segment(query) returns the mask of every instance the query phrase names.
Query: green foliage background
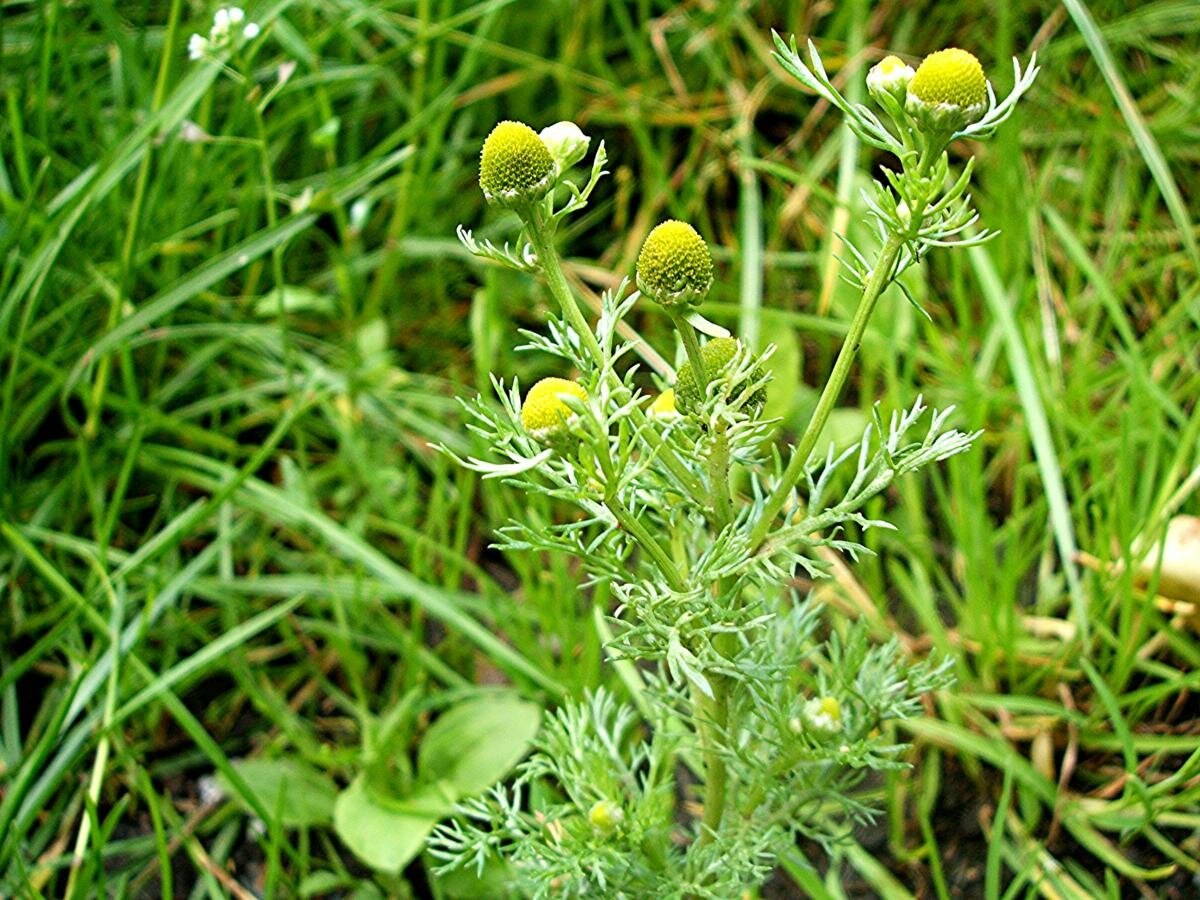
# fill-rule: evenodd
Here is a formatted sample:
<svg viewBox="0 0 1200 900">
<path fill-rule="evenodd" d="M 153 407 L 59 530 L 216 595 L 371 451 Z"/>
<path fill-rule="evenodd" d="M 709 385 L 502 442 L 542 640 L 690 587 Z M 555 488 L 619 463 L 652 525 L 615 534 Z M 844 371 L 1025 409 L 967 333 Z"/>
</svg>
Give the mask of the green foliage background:
<svg viewBox="0 0 1200 900">
<path fill-rule="evenodd" d="M 885 50 L 913 59 L 947 44 L 973 50 L 1002 94 L 1012 83 L 1008 58 L 1037 50 L 1045 71 L 1013 120 L 978 153 L 976 204 L 1000 237 L 981 251 L 939 254 L 905 280 L 933 318 L 928 324 L 898 295 L 885 297 L 837 422 L 852 433 L 877 401 L 888 412 L 923 392 L 930 405 L 958 404 L 958 428 L 986 430 L 981 447 L 877 501 L 900 530 L 866 535 L 876 553 L 823 590 L 832 607 L 902 638 L 915 655 L 937 648 L 955 656 L 959 688 L 912 726 L 914 769 L 869 788 L 891 816 L 829 863 L 797 853 L 777 882 L 782 896 L 1122 896 L 1122 890 L 1183 891 L 1197 870 L 1197 621 L 1158 609 L 1131 575 L 1135 544 L 1176 512 L 1200 514 L 1194 482 L 1200 433 L 1196 214 L 1200 12 L 1194 3 L 819 3 L 401 0 L 257 3 L 247 11 L 265 30 L 233 79 L 185 55 L 188 34 L 206 31 L 213 11 L 200 3 L 6 2 L 0 25 L 0 586 L 0 893 L 24 896 L 295 894 L 301 890 L 462 895 L 422 873 L 372 876 L 323 825 L 287 828 L 229 763 L 246 756 L 295 758 L 343 787 L 364 767 L 405 768 L 432 716 L 483 686 L 507 681 L 542 704 L 617 680 L 603 659 L 591 612 L 606 596 L 580 593 L 568 560 L 494 553 L 488 536 L 511 515 L 553 517 L 555 509 L 453 467 L 430 443 L 476 453 L 454 397 L 488 390 L 488 374 L 550 375 L 547 359 L 513 352 L 517 327 L 538 328 L 547 300 L 534 280 L 475 265 L 453 237 L 459 222 L 496 241 L 513 236 L 511 219 L 487 210 L 474 181 L 479 144 L 498 119 L 573 120 L 608 146 L 613 172 L 567 238 L 571 277 L 592 294 L 628 274 L 645 232 L 668 216 L 691 220 L 716 251 L 719 281 L 704 312 L 754 342 L 779 344 L 770 408 L 796 430 L 835 354 L 855 298 L 837 282 L 836 233 L 863 234 L 859 188 L 883 158 L 857 145 L 827 108 L 792 87 L 769 57 L 770 29 L 813 38 L 850 97 Z M 223 772 L 231 802 L 201 795 L 201 778 Z M 260 119 L 254 108 L 293 64 Z"/>
</svg>

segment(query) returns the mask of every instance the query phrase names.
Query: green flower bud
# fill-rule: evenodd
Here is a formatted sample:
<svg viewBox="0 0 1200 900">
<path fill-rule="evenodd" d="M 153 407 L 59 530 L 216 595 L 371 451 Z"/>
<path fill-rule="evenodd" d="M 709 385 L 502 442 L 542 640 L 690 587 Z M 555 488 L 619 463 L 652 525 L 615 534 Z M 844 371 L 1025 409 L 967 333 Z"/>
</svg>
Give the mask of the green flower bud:
<svg viewBox="0 0 1200 900">
<path fill-rule="evenodd" d="M 591 808 L 588 814 L 589 823 L 598 834 L 606 836 L 614 832 L 624 820 L 624 813 L 620 806 L 609 800 L 602 800 L 595 803 Z"/>
<path fill-rule="evenodd" d="M 840 703 L 835 697 L 826 696 L 809 700 L 805 705 L 804 710 L 805 719 L 810 727 L 819 732 L 826 734 L 834 734 L 840 732 L 843 726 L 843 717 Z"/>
<path fill-rule="evenodd" d="M 586 390 L 576 382 L 560 378 L 551 377 L 540 380 L 528 391 L 520 412 L 521 422 L 528 433 L 538 441 L 548 442 L 565 434 L 571 421 L 577 416 L 561 398 L 569 396 L 585 402 L 588 398 Z"/>
<path fill-rule="evenodd" d="M 562 121 L 542 129 L 539 133 L 539 137 L 548 149 L 556 164 L 558 173 L 566 172 L 586 155 L 591 140 L 574 122 Z"/>
<path fill-rule="evenodd" d="M 706 343 L 701 349 L 707 379 L 710 383 L 720 377 L 722 372 L 731 364 L 741 345 L 735 338 L 716 338 Z M 689 415 L 697 413 L 701 407 L 704 395 L 690 362 L 685 362 L 678 371 L 675 388 L 675 403 L 680 413 Z M 760 411 L 766 400 L 765 390 L 761 387 L 753 392 L 746 404 L 746 411 L 752 414 Z M 744 382 L 730 389 L 729 395 L 731 399 L 735 398 L 749 386 L 749 382 Z M 758 381 L 764 374 L 761 368 L 755 367 L 751 377 L 752 381 Z"/>
<path fill-rule="evenodd" d="M 695 305 L 707 295 L 713 281 L 713 262 L 705 241 L 691 225 L 677 220 L 670 220 L 659 225 L 651 231 L 641 249 L 636 266 L 636 282 L 641 292 L 664 306 Z"/>
<path fill-rule="evenodd" d="M 481 153 L 479 183 L 487 201 L 511 208 L 543 198 L 554 184 L 556 173 L 555 161 L 546 145 L 529 126 L 519 122 L 503 121 L 494 128 L 485 141 Z"/>
<path fill-rule="evenodd" d="M 899 58 L 890 54 L 869 70 L 866 80 L 869 93 L 878 100 L 883 96 L 891 96 L 901 104 L 905 101 L 908 87 L 914 76 L 914 70 Z"/>
<path fill-rule="evenodd" d="M 980 120 L 986 112 L 988 101 L 987 81 L 981 65 L 976 57 L 963 49 L 949 48 L 928 55 L 917 69 L 907 88 L 905 108 L 925 130 L 936 132 L 953 132 Z"/>
</svg>

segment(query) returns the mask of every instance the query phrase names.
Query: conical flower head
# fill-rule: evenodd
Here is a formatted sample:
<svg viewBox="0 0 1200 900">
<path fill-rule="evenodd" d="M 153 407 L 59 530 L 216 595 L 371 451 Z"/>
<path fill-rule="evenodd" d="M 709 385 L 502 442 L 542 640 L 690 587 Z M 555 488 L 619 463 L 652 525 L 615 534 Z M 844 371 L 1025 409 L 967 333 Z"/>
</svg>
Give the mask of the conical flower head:
<svg viewBox="0 0 1200 900">
<path fill-rule="evenodd" d="M 713 281 L 713 262 L 705 241 L 691 225 L 677 220 L 670 220 L 659 225 L 652 230 L 644 243 L 637 260 L 636 273 L 637 286 L 642 293 L 665 306 L 695 305 L 707 295 Z"/>
<path fill-rule="evenodd" d="M 540 441 L 545 441 L 564 434 L 575 414 L 562 397 L 573 397 L 582 402 L 589 398 L 586 389 L 575 381 L 550 376 L 539 381 L 528 391 L 520 412 L 521 423 L 531 436 Z"/>
<path fill-rule="evenodd" d="M 533 129 L 521 122 L 504 121 L 496 125 L 483 144 L 479 173 L 479 184 L 488 202 L 510 207 L 536 201 L 544 197 L 553 185 L 556 175 L 556 165 L 549 149 Z"/>
<path fill-rule="evenodd" d="M 949 48 L 929 54 L 919 66 L 907 88 L 906 109 L 924 126 L 934 130 L 953 131 L 979 120 L 986 113 L 988 99 L 987 82 L 982 66 L 976 57 L 967 51 L 957 48 Z"/>
<path fill-rule="evenodd" d="M 706 343 L 700 350 L 709 384 L 719 378 L 732 363 L 741 345 L 735 338 L 716 338 Z M 698 412 L 701 407 L 704 395 L 691 363 L 686 361 L 678 370 L 675 388 L 675 404 L 681 414 L 689 415 Z M 745 404 L 745 409 L 752 413 L 760 411 L 766 400 L 765 390 L 760 387 L 753 392 Z M 728 394 L 733 400 L 747 389 L 750 381 L 758 381 L 764 374 L 761 368 L 755 367 L 749 380 L 733 387 Z"/>
</svg>

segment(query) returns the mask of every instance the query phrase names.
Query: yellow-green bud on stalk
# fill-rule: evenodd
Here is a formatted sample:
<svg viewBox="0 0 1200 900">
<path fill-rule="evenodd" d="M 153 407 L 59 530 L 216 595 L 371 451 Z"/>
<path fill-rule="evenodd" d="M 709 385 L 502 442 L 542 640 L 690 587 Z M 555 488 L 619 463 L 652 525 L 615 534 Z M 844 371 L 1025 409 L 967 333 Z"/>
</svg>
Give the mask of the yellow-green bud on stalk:
<svg viewBox="0 0 1200 900">
<path fill-rule="evenodd" d="M 705 344 L 700 350 L 709 384 L 715 381 L 733 361 L 741 345 L 735 338 L 716 338 Z M 689 415 L 700 411 L 704 397 L 704 393 L 696 377 L 690 362 L 685 362 L 678 371 L 675 388 L 675 405 L 680 413 Z M 765 403 L 766 397 L 765 390 L 759 387 L 745 403 L 747 411 L 753 414 L 759 411 Z M 748 382 L 735 386 L 730 392 L 730 397 L 735 398 L 749 386 Z M 750 377 L 755 382 L 765 375 L 757 366 Z"/>
<path fill-rule="evenodd" d="M 562 398 L 566 396 L 573 397 L 582 402 L 588 399 L 587 391 L 577 382 L 555 377 L 539 380 L 528 392 L 520 412 L 521 422 L 528 433 L 538 441 L 545 442 L 564 436 L 576 415 Z"/>
<path fill-rule="evenodd" d="M 646 238 L 639 255 L 636 267 L 636 280 L 640 292 L 666 307 L 690 306 L 697 304 L 708 294 L 713 280 L 713 262 L 705 241 L 691 225 L 677 220 L 670 220 L 655 227 Z"/>
<path fill-rule="evenodd" d="M 936 133 L 951 133 L 980 120 L 987 111 L 988 100 L 987 81 L 981 65 L 973 54 L 958 48 L 949 48 L 929 54 L 920 64 L 907 87 L 905 108 L 925 131 Z"/>
<path fill-rule="evenodd" d="M 479 183 L 487 201 L 507 207 L 516 207 L 539 200 L 547 194 L 553 185 L 557 175 L 555 160 L 547 146 L 533 129 L 523 123 L 511 121 L 503 121 L 495 126 L 483 144 L 480 163 Z"/>
<path fill-rule="evenodd" d="M 588 814 L 588 820 L 594 830 L 602 836 L 607 836 L 614 832 L 624 820 L 624 813 L 620 806 L 609 800 L 602 800 L 595 803 L 591 808 Z"/>
<path fill-rule="evenodd" d="M 894 55 L 889 55 L 869 70 L 866 80 L 868 91 L 878 101 L 882 102 L 882 97 L 890 96 L 901 104 L 905 102 L 909 85 L 915 74 L 913 68 Z"/>
<path fill-rule="evenodd" d="M 582 160 L 586 154 L 590 143 L 590 137 L 584 134 L 574 122 L 562 121 L 542 129 L 538 135 L 549 151 L 554 160 L 560 175 Z"/>
</svg>

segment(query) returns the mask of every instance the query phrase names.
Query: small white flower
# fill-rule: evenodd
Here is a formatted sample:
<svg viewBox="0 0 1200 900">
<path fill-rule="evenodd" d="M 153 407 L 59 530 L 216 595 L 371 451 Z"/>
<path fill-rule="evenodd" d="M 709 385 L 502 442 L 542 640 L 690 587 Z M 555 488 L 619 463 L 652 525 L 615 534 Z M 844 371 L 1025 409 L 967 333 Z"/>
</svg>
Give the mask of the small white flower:
<svg viewBox="0 0 1200 900">
<path fill-rule="evenodd" d="M 199 798 L 202 805 L 207 806 L 215 805 L 223 800 L 227 794 L 213 775 L 205 775 L 200 777 L 197 783 Z"/>
<path fill-rule="evenodd" d="M 224 7 L 219 7 L 214 14 L 212 27 L 210 31 L 210 36 L 214 41 L 225 37 L 229 31 L 231 17 L 228 9 Z"/>
<path fill-rule="evenodd" d="M 211 136 L 201 127 L 191 120 L 184 120 L 180 126 L 179 138 L 186 143 L 201 143 L 211 140 Z"/>
<path fill-rule="evenodd" d="M 308 209 L 311 204 L 315 194 L 313 187 L 309 185 L 296 197 L 292 201 L 290 205 L 291 211 L 295 214 L 302 213 Z"/>
<path fill-rule="evenodd" d="M 283 85 L 292 77 L 297 67 L 296 61 L 292 60 L 288 60 L 279 66 L 277 75 L 279 84 Z"/>
<path fill-rule="evenodd" d="M 236 25 L 241 23 L 245 18 L 244 10 L 240 7 L 230 7 L 228 10 L 228 20 L 231 25 Z"/>
<path fill-rule="evenodd" d="M 356 232 L 360 232 L 366 223 L 370 213 L 370 202 L 365 198 L 359 198 L 352 203 L 349 212 L 349 220 L 351 228 Z"/>
<path fill-rule="evenodd" d="M 246 25 L 243 30 L 243 37 L 247 40 L 252 40 L 258 36 L 261 30 L 259 24 L 251 22 Z"/>
<path fill-rule="evenodd" d="M 198 60 L 204 57 L 208 49 L 209 41 L 199 34 L 193 33 L 190 37 L 188 43 L 188 55 L 190 60 Z"/>
</svg>

